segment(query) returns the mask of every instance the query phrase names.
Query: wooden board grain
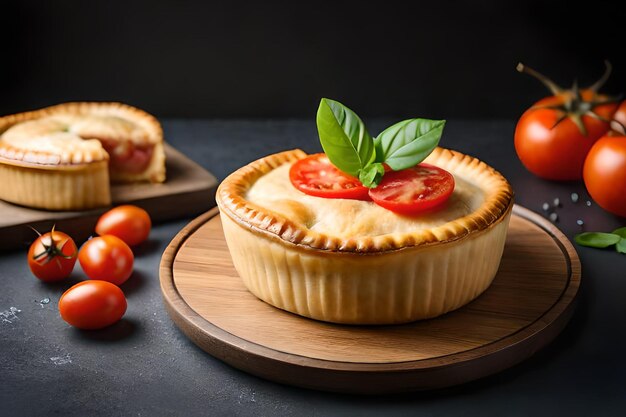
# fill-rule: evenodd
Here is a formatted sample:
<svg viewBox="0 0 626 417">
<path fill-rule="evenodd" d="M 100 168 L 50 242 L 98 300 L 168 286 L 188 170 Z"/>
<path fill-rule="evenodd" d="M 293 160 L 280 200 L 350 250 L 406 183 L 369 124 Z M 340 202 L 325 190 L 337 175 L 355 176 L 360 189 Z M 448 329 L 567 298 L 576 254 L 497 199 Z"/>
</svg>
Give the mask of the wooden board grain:
<svg viewBox="0 0 626 417">
<path fill-rule="evenodd" d="M 213 209 L 188 225 L 172 242 L 163 255 L 160 271 L 162 293 L 167 310 L 180 329 L 205 351 L 237 368 L 274 381 L 315 389 L 357 393 L 387 393 L 444 387 L 469 381 L 492 374 L 520 362 L 550 342 L 562 329 L 571 315 L 580 283 L 580 263 L 573 247 L 562 233 L 542 217 L 516 205 L 514 211 L 500 268 L 492 285 L 476 300 L 462 308 L 435 319 L 394 326 L 359 326 L 324 323 L 282 311 L 261 301 L 247 291 L 233 266 L 225 242 L 217 209 Z"/>
<path fill-rule="evenodd" d="M 163 184 L 140 183 L 136 184 L 113 184 L 111 188 L 113 206 L 124 204 L 133 204 L 148 210 L 154 223 L 201 213 L 216 205 L 214 197 L 217 181 L 213 175 L 172 147 L 165 144 L 167 179 Z M 41 231 L 49 230 L 55 223 L 57 229 L 70 234 L 77 242 L 81 242 L 91 235 L 98 217 L 109 208 L 80 211 L 49 211 L 28 208 L 0 201 L 0 250 L 18 248 L 32 242 L 36 236 L 29 226 Z"/>
</svg>

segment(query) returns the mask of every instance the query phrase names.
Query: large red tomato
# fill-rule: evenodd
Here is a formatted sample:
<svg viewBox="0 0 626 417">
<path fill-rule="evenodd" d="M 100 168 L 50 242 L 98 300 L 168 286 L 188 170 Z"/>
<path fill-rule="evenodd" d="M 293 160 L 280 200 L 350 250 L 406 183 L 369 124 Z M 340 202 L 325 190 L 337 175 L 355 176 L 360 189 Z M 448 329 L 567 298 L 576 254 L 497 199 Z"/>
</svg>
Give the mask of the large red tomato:
<svg viewBox="0 0 626 417">
<path fill-rule="evenodd" d="M 609 122 L 619 105 L 607 96 L 597 92 L 607 78 L 610 72 L 610 65 L 601 79 L 588 89 L 579 90 L 575 85 L 571 90 L 563 89 L 544 76 L 531 69 L 520 64 L 518 70 L 536 77 L 552 91 L 553 95 L 540 100 L 524 113 L 519 120 L 515 132 L 515 149 L 523 165 L 532 173 L 543 178 L 553 180 L 576 180 L 582 178 L 583 165 L 587 154 L 595 142 L 609 130 Z"/>
<path fill-rule="evenodd" d="M 603 137 L 594 144 L 587 157 L 584 166 L 584 182 L 589 193 L 595 202 L 604 209 L 619 216 L 626 217 L 626 136 L 621 135 Z"/>
<path fill-rule="evenodd" d="M 584 114 L 579 117 L 584 127 L 585 133 L 565 111 L 550 107 L 563 105 L 567 100 L 567 93 L 559 96 L 553 96 L 542 99 L 524 113 L 519 120 L 515 132 L 515 149 L 524 166 L 535 175 L 549 180 L 575 180 L 581 178 L 583 165 L 587 154 L 597 139 L 604 135 L 609 130 L 609 123 L 593 116 Z M 594 113 L 599 117 L 607 120 L 611 119 L 617 107 L 615 103 L 593 106 Z M 595 93 L 589 90 L 582 90 L 581 95 L 585 103 L 590 103 Z M 604 96 L 596 95 L 596 99 L 604 99 Z"/>
</svg>

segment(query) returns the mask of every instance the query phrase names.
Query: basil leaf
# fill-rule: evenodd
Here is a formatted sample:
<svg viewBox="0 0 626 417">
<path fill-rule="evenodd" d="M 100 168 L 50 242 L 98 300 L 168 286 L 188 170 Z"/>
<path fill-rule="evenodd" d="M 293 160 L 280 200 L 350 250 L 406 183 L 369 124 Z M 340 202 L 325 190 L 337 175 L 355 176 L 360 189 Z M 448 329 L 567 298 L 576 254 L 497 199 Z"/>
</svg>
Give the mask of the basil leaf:
<svg viewBox="0 0 626 417">
<path fill-rule="evenodd" d="M 610 233 L 594 232 L 586 232 L 576 235 L 574 239 L 577 243 L 583 246 L 598 248 L 605 248 L 612 245 L 617 244 L 622 238 L 618 235 Z"/>
<path fill-rule="evenodd" d="M 395 124 L 386 129 L 378 135 L 374 142 L 376 150 L 376 161 L 388 164 L 390 168 L 396 171 L 412 167 L 423 161 L 434 149 L 438 144 L 442 134 L 445 124 L 445 120 L 437 120 L 421 119 L 417 118 L 403 121 Z"/>
<path fill-rule="evenodd" d="M 617 252 L 626 254 L 626 238 L 621 238 L 619 242 L 616 245 L 616 250 Z"/>
<path fill-rule="evenodd" d="M 375 188 L 381 181 L 385 171 L 384 166 L 380 163 L 374 163 L 369 165 L 362 169 L 359 173 L 359 179 L 364 186 L 370 188 Z"/>
<path fill-rule="evenodd" d="M 623 238 L 626 238 L 626 227 L 622 227 L 613 231 L 612 234 L 618 235 L 619 236 Z"/>
<path fill-rule="evenodd" d="M 359 117 L 351 110 L 337 101 L 323 98 L 320 103 L 317 114 L 317 126 L 321 144 L 330 161 L 342 171 L 355 177 L 359 175 L 359 171 L 374 161 L 375 155 L 373 140 Z"/>
</svg>

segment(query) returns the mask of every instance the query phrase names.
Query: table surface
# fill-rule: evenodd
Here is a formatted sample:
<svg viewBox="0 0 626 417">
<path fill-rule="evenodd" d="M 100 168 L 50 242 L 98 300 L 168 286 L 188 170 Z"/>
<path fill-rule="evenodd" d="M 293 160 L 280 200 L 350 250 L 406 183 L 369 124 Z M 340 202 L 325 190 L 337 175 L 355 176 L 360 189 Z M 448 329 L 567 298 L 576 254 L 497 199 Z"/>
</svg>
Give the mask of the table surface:
<svg viewBox="0 0 626 417">
<path fill-rule="evenodd" d="M 354 396 L 305 390 L 269 382 L 234 369 L 200 350 L 177 329 L 164 310 L 159 286 L 158 269 L 161 254 L 172 238 L 191 218 L 154 226 L 149 240 L 136 249 L 135 273 L 122 287 L 128 299 L 128 310 L 123 320 L 108 329 L 88 332 L 71 328 L 59 318 L 57 302 L 64 289 L 85 278 L 78 266 L 69 281 L 57 284 L 44 284 L 33 277 L 28 270 L 24 250 L 0 254 L 0 415 L 158 416 L 163 415 L 317 416 L 340 415 L 465 415 L 498 416 L 507 415 L 622 415 L 626 407 L 626 336 L 623 321 L 626 316 L 626 257 L 611 250 L 576 247 L 582 262 L 583 278 L 579 304 L 569 325 L 553 343 L 521 364 L 499 374 L 464 385 L 436 391 L 379 397 Z M 586 206 L 588 198 L 582 182 L 557 183 L 540 180 L 526 172 L 516 157 L 513 145 L 514 121 L 475 121 L 449 120 L 440 144 L 476 156 L 502 172 L 514 186 L 517 203 L 542 213 L 542 204 L 560 198 L 558 226 L 570 239 L 582 229 L 575 222 L 582 218 L 585 230 L 609 231 L 626 224 L 626 220 L 606 213 L 594 204 Z M 164 120 L 164 129 L 168 142 L 222 179 L 241 165 L 267 154 L 297 147 L 313 153 L 320 149 L 313 120 Z M 374 134 L 387 124 L 383 119 L 370 123 Z M 574 205 L 569 196 L 576 191 L 581 199 Z"/>
</svg>

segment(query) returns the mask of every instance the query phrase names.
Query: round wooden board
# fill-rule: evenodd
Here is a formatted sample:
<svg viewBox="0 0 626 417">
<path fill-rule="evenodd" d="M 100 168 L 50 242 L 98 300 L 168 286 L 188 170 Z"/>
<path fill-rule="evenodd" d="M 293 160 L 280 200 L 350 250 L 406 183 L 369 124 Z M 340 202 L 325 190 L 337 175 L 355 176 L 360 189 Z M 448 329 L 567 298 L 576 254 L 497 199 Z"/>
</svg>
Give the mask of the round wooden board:
<svg viewBox="0 0 626 417">
<path fill-rule="evenodd" d="M 164 253 L 160 268 L 161 288 L 168 313 L 180 329 L 205 351 L 237 368 L 277 382 L 315 389 L 343 392 L 377 394 L 445 387 L 484 377 L 519 363 L 550 342 L 564 327 L 571 315 L 580 283 L 580 261 L 570 242 L 556 227 L 540 216 L 522 207 L 515 206 L 500 269 L 492 285 L 475 301 L 455 311 L 434 319 L 393 326 L 359 326 L 324 323 L 286 312 L 264 303 L 247 291 L 233 266 L 224 238 L 218 210 L 214 209 L 195 219 L 175 237 Z"/>
</svg>

